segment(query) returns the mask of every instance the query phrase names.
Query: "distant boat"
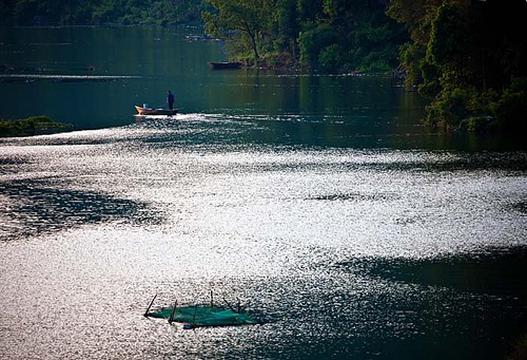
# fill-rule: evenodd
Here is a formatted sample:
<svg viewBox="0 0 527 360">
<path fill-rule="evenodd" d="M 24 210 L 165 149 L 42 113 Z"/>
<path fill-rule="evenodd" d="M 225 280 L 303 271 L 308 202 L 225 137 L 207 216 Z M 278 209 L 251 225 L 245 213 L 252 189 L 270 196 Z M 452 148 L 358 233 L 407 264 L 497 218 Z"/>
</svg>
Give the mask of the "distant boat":
<svg viewBox="0 0 527 360">
<path fill-rule="evenodd" d="M 172 109 L 174 110 L 166 109 L 160 109 L 162 108 L 156 109 L 145 107 L 143 107 L 135 105 L 136 110 L 139 115 L 175 115 L 178 113 L 178 109 Z"/>
<path fill-rule="evenodd" d="M 241 68 L 242 64 L 243 63 L 237 62 L 208 62 L 209 66 L 214 70 L 227 69 L 237 69 Z"/>
</svg>

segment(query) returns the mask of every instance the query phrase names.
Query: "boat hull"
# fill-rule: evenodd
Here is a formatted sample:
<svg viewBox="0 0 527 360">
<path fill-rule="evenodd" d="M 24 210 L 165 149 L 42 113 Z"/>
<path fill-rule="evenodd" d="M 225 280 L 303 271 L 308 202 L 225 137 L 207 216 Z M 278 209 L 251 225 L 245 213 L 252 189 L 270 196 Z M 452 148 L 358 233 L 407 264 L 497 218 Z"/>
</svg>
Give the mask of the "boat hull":
<svg viewBox="0 0 527 360">
<path fill-rule="evenodd" d="M 157 109 L 147 108 L 141 107 L 136 105 L 135 107 L 138 114 L 141 115 L 168 115 L 168 116 L 172 115 L 176 115 L 179 111 L 176 109 L 171 109 L 173 110 L 167 109 Z"/>
<path fill-rule="evenodd" d="M 231 69 L 237 69 L 241 68 L 242 64 L 239 62 L 209 62 L 209 66 L 214 70 Z"/>
</svg>

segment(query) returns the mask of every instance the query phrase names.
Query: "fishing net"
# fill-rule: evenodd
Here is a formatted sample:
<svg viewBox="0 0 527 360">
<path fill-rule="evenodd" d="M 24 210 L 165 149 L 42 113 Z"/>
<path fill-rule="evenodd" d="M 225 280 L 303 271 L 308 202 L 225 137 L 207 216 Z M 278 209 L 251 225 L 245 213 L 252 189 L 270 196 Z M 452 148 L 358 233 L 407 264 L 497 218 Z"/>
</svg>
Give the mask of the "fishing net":
<svg viewBox="0 0 527 360">
<path fill-rule="evenodd" d="M 195 305 L 197 306 L 185 306 L 177 307 L 175 313 L 173 314 L 173 307 L 168 307 L 157 310 L 154 310 L 148 313 L 148 316 L 158 318 L 170 319 L 172 315 L 172 321 L 176 322 L 192 324 L 194 327 L 205 326 L 225 326 L 240 325 L 257 324 L 247 313 L 234 311 L 230 309 L 214 306 Z"/>
</svg>

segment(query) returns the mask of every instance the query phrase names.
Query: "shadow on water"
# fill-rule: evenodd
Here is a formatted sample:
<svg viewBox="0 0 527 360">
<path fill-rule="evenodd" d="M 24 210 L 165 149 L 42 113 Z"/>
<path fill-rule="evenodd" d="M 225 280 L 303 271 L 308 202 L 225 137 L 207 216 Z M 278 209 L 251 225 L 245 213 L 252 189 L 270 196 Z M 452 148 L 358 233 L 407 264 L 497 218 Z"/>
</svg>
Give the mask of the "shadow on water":
<svg viewBox="0 0 527 360">
<path fill-rule="evenodd" d="M 512 209 L 521 213 L 525 215 L 527 215 L 527 201 L 522 201 L 512 205 Z"/>
<path fill-rule="evenodd" d="M 460 291 L 475 292 L 498 296 L 503 295 L 520 296 L 527 300 L 527 279 L 523 276 L 527 271 L 527 246 L 513 249 L 491 249 L 482 254 L 470 255 L 459 255 L 448 257 L 441 257 L 429 259 L 386 259 L 378 258 L 371 260 L 356 260 L 337 264 L 341 269 L 361 269 L 361 274 L 387 280 L 426 286 L 444 287 Z"/>
<path fill-rule="evenodd" d="M 9 219 L 8 223 L 12 225 L 0 224 L 0 241 L 12 240 L 30 236 L 34 236 L 58 231 L 86 224 L 114 221 L 122 221 L 133 224 L 142 225 L 159 223 L 162 219 L 146 204 L 126 199 L 121 199 L 108 195 L 95 192 L 56 188 L 50 179 L 25 179 L 0 183 L 2 189 L 0 193 L 5 199 L 0 204 L 0 216 Z"/>
<path fill-rule="evenodd" d="M 422 334 L 412 340 L 413 344 L 407 350 L 407 358 L 422 358 L 415 351 L 433 348 L 438 349 L 437 353 L 430 354 L 427 358 L 478 358 L 492 359 L 503 358 L 503 354 L 515 351 L 517 339 L 526 332 L 527 308 L 527 280 L 524 275 L 527 271 L 527 247 L 519 247 L 511 249 L 489 249 L 479 254 L 471 255 L 467 254 L 426 259 L 410 259 L 404 258 L 384 259 L 380 258 L 356 259 L 336 264 L 337 272 L 352 273 L 375 281 L 387 288 L 398 289 L 404 296 L 385 302 L 384 308 L 394 314 L 403 314 L 413 320 Z M 384 345 L 388 353 L 400 349 L 400 342 L 388 342 Z"/>
</svg>

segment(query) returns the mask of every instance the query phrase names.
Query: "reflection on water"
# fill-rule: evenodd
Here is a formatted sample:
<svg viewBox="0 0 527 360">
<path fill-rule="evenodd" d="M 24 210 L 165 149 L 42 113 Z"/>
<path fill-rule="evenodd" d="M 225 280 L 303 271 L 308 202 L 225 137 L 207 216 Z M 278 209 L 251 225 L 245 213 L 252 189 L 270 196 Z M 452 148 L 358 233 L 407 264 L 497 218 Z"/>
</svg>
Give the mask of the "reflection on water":
<svg viewBox="0 0 527 360">
<path fill-rule="evenodd" d="M 1 235 L 0 300 L 4 305 L 0 319 L 0 353 L 5 358 L 264 358 L 409 358 L 500 358 L 511 348 L 511 341 L 522 332 L 527 317 L 524 279 L 526 220 L 522 206 L 527 192 L 525 153 L 443 151 L 340 148 L 269 144 L 254 135 L 267 130 L 268 122 L 289 123 L 306 120 L 227 115 L 186 114 L 172 119 L 156 118 L 122 127 L 25 138 L 1 140 L 0 203 Z M 164 322 L 141 316 L 155 293 L 160 305 L 206 303 L 211 287 L 219 298 L 238 298 L 264 325 L 183 331 Z"/>
<path fill-rule="evenodd" d="M 253 124 L 255 130 L 235 140 L 242 143 L 253 142 L 278 145 L 302 145 L 335 147 L 419 149 L 508 150 L 526 149 L 523 138 L 513 140 L 499 136 L 477 138 L 436 134 L 420 124 L 425 103 L 418 95 L 391 86 L 389 77 L 365 76 L 361 77 L 282 74 L 254 71 L 211 71 L 206 62 L 222 59 L 223 55 L 220 45 L 212 41 L 187 41 L 188 37 L 196 35 L 196 30 L 187 28 L 114 28 L 77 27 L 73 28 L 0 28 L 0 85 L 0 97 L 4 104 L 1 115 L 5 118 L 20 118 L 40 114 L 45 114 L 59 121 L 73 124 L 78 130 L 104 128 L 129 124 L 135 111 L 134 105 L 147 103 L 154 107 L 166 106 L 165 94 L 169 88 L 176 94 L 176 107 L 186 114 L 200 113 L 223 121 L 228 117 L 234 117 L 235 121 Z"/>
</svg>

